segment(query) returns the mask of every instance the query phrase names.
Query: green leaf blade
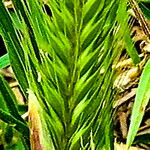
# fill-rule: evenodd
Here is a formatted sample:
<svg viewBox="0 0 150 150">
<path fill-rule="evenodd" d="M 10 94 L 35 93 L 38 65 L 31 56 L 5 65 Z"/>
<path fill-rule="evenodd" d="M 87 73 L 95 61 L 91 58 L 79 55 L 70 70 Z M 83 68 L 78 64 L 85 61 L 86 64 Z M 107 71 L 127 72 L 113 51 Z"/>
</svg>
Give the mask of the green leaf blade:
<svg viewBox="0 0 150 150">
<path fill-rule="evenodd" d="M 150 95 L 150 83 L 149 85 L 150 81 L 150 61 L 149 59 L 145 66 L 141 76 L 139 84 L 136 95 L 131 116 L 131 121 L 128 134 L 127 139 L 127 146 L 129 147 L 132 143 L 135 137 L 139 127 L 142 121 L 143 116 L 145 111 L 145 109 L 149 101 Z"/>
<path fill-rule="evenodd" d="M 4 111 L 0 108 L 0 119 L 9 124 L 10 124 L 14 125 L 14 128 L 20 132 L 20 134 L 21 132 L 23 136 L 27 139 L 29 138 L 29 129 L 27 125 L 18 120 L 10 114 L 8 112 Z"/>
<path fill-rule="evenodd" d="M 0 69 L 2 69 L 10 65 L 9 55 L 7 54 L 6 54 L 0 57 Z"/>
<path fill-rule="evenodd" d="M 20 120 L 20 121 L 25 123 L 25 122 L 21 117 L 19 114 L 17 107 L 17 103 L 16 103 L 17 101 L 15 96 L 8 84 L 3 78 L 4 77 L 0 76 L 0 84 L 1 86 L 0 91 L 3 97 L 4 99 L 5 97 L 5 101 L 3 102 L 5 102 L 8 109 L 9 113 L 17 119 Z"/>
</svg>

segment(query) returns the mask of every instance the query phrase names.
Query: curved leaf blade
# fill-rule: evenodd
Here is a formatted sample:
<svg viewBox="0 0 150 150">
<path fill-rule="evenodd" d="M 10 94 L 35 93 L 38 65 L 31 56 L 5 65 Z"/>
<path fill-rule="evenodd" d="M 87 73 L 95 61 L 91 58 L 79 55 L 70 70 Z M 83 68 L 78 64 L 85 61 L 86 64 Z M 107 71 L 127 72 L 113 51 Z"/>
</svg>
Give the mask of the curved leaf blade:
<svg viewBox="0 0 150 150">
<path fill-rule="evenodd" d="M 137 132 L 140 125 L 141 124 L 145 109 L 149 101 L 150 95 L 150 61 L 149 59 L 145 66 L 141 76 L 139 84 L 136 95 L 131 116 L 131 121 L 128 134 L 127 139 L 127 146 L 129 147 L 132 143 L 135 137 Z"/>
</svg>

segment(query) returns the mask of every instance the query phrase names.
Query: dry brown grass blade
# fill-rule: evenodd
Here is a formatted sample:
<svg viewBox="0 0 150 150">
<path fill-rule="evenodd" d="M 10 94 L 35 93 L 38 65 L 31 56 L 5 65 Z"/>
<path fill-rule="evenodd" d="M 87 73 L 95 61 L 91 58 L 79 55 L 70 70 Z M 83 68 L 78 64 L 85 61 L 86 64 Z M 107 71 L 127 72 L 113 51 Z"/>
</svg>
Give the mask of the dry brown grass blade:
<svg viewBox="0 0 150 150">
<path fill-rule="evenodd" d="M 150 39 L 150 28 L 147 22 L 146 21 L 144 16 L 136 1 L 137 0 L 131 0 L 129 1 L 132 8 L 135 14 L 135 15 L 137 18 L 143 30 L 149 39 Z"/>
</svg>

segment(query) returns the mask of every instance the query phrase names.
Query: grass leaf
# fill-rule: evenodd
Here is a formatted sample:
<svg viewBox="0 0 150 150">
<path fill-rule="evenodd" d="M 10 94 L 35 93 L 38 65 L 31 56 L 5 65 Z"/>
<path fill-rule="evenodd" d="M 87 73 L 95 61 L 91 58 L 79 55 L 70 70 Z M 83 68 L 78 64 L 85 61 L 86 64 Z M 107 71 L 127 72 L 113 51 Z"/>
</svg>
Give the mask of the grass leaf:
<svg viewBox="0 0 150 150">
<path fill-rule="evenodd" d="M 149 101 L 150 95 L 150 83 L 149 85 L 150 81 L 150 60 L 148 60 L 145 66 L 141 76 L 140 79 L 139 85 L 136 93 L 135 101 L 133 107 L 131 118 L 131 121 L 128 134 L 127 139 L 127 146 L 129 147 L 132 143 L 135 137 L 140 125 L 142 121 L 143 116 L 145 111 L 145 109 Z"/>
<path fill-rule="evenodd" d="M 21 122 L 22 121 L 16 120 L 18 119 L 14 117 L 9 113 L 5 111 L 3 111 L 0 107 L 0 119 L 7 123 L 13 125 L 11 126 L 15 126 L 13 127 L 20 132 L 23 136 L 24 137 L 27 139 L 29 138 L 29 130 L 28 126 Z"/>
<path fill-rule="evenodd" d="M 12 65 L 13 71 L 16 72 L 16 76 L 18 80 L 25 95 L 26 95 L 26 89 L 28 86 L 28 84 L 25 69 L 25 59 L 23 49 L 21 46 L 22 45 L 19 41 L 18 36 L 13 25 L 13 21 L 11 19 L 10 15 L 4 6 L 4 5 L 1 0 L 0 3 L 0 9 L 1 7 L 0 16 L 0 25 L 2 32 L 1 30 L 2 34 L 5 44 L 6 47 L 8 51 L 9 55 L 10 62 Z M 11 26 L 8 26 L 8 24 L 11 24 Z"/>
<path fill-rule="evenodd" d="M 6 106 L 10 114 L 16 118 L 17 119 L 24 123 L 26 122 L 21 118 L 21 116 L 19 114 L 17 106 L 17 101 L 15 96 L 13 92 L 6 81 L 5 81 L 1 75 L 0 76 L 0 86 L 1 84 L 0 92 L 3 97 L 4 98 L 6 99 L 2 102 L 6 103 Z"/>
<path fill-rule="evenodd" d="M 9 56 L 10 55 L 6 54 L 0 57 L 0 69 L 2 69 L 10 65 Z"/>
<path fill-rule="evenodd" d="M 123 36 L 125 43 L 125 45 L 127 52 L 132 59 L 135 64 L 139 63 L 140 61 L 140 56 L 139 58 L 138 53 L 135 48 L 133 44 L 133 42 L 130 36 L 130 31 L 128 27 L 128 16 L 126 12 L 126 9 L 128 8 L 126 8 L 128 0 L 123 0 L 119 2 L 123 4 L 121 5 L 120 6 L 117 13 L 118 20 L 121 25 L 121 33 L 122 31 L 124 35 Z M 122 17 L 123 16 L 125 17 Z"/>
</svg>

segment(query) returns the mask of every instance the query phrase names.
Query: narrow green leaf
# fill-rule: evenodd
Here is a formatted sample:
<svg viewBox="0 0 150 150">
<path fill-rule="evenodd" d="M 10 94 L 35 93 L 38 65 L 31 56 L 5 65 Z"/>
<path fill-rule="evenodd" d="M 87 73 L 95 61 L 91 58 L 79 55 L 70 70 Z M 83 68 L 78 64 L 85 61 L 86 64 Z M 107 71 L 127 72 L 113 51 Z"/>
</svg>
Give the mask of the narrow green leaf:
<svg viewBox="0 0 150 150">
<path fill-rule="evenodd" d="M 137 0 L 140 2 L 150 3 L 150 0 Z"/>
<path fill-rule="evenodd" d="M 6 54 L 1 57 L 0 58 L 0 69 L 2 69 L 10 65 L 9 56 L 10 55 Z"/>
<path fill-rule="evenodd" d="M 126 11 L 127 1 L 128 0 L 122 0 L 121 2 L 120 0 L 120 5 L 118 9 L 117 16 L 118 22 L 119 22 L 121 26 L 120 25 L 120 30 L 123 34 L 124 35 L 123 38 L 125 42 L 125 45 L 127 52 L 132 59 L 135 64 L 139 63 L 140 61 L 140 57 L 139 59 L 138 53 L 133 44 L 132 40 L 130 36 L 130 33 L 128 25 L 128 20 L 129 18 Z"/>
<path fill-rule="evenodd" d="M 133 107 L 131 118 L 131 121 L 128 134 L 127 139 L 127 146 L 129 147 L 132 143 L 135 137 L 142 120 L 145 110 L 146 107 L 149 101 L 150 95 L 150 61 L 149 59 L 145 66 L 141 76 L 139 84 L 136 95 L 135 100 Z"/>
<path fill-rule="evenodd" d="M 10 62 L 12 66 L 14 72 L 19 82 L 24 93 L 25 96 L 26 94 L 26 90 L 28 87 L 27 78 L 26 80 L 25 63 L 25 58 L 22 46 L 21 45 L 20 41 L 13 25 L 13 21 L 11 19 L 10 15 L 4 6 L 1 0 L 0 2 L 0 23 L 1 33 L 7 49 L 9 54 Z M 9 23 L 9 27 L 8 25 Z"/>
<path fill-rule="evenodd" d="M 29 137 L 29 128 L 26 126 L 28 125 L 26 125 L 12 116 L 12 115 L 5 111 L 3 111 L 0 107 L 0 119 L 9 124 L 12 124 L 16 130 L 18 130 L 24 137 L 28 139 Z"/>
<path fill-rule="evenodd" d="M 150 11 L 150 10 L 145 4 L 141 3 L 139 3 L 139 7 L 140 7 L 145 17 L 150 20 L 150 15 L 149 17 Z M 150 4 L 150 1 L 149 2 Z"/>
<path fill-rule="evenodd" d="M 34 51 L 38 61 L 41 62 L 41 58 L 40 58 L 38 46 L 36 41 L 34 32 L 29 20 L 29 18 L 28 18 L 26 13 L 27 11 L 25 7 L 24 8 L 25 4 L 25 3 L 22 2 L 17 0 L 13 0 L 14 7 L 16 8 L 16 11 L 19 17 L 21 11 L 21 14 L 28 28 L 29 32 L 30 39 L 33 47 L 34 49 Z"/>
<path fill-rule="evenodd" d="M 21 117 L 18 112 L 16 101 L 17 101 L 15 96 L 8 84 L 3 78 L 0 74 L 0 86 L 1 84 L 0 93 L 2 94 L 3 98 L 5 98 L 4 102 L 5 102 L 8 109 L 9 113 L 17 119 L 20 120 L 20 121 L 25 123 L 25 122 Z M 1 109 L 1 105 L 0 107 Z"/>
</svg>

